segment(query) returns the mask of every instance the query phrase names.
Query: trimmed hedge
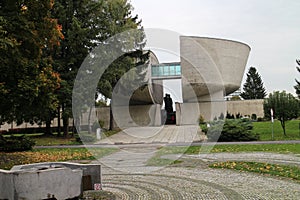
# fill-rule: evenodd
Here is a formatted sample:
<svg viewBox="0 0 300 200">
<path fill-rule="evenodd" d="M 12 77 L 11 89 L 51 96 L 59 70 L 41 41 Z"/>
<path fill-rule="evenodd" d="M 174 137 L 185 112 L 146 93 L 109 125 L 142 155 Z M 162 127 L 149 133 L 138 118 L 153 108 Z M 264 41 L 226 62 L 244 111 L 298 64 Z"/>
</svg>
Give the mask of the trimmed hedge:
<svg viewBox="0 0 300 200">
<path fill-rule="evenodd" d="M 209 141 L 229 142 L 234 141 L 254 141 L 259 140 L 259 135 L 252 132 L 253 127 L 252 122 L 251 120 L 247 119 L 227 119 L 225 120 L 220 120 L 214 121 L 209 123 L 209 127 L 207 127 L 201 126 L 202 130 L 202 131 L 206 133 Z"/>
</svg>

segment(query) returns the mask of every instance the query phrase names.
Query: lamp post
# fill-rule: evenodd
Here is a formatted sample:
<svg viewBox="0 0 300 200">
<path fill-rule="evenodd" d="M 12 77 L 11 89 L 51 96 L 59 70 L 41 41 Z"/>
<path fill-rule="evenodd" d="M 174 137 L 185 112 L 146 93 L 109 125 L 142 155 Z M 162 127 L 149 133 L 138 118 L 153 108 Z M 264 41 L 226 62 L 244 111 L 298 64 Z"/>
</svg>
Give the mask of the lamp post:
<svg viewBox="0 0 300 200">
<path fill-rule="evenodd" d="M 274 140 L 274 120 L 273 116 L 274 112 L 273 114 L 273 110 L 271 107 L 270 112 L 271 116 L 272 128 L 272 140 Z"/>
</svg>

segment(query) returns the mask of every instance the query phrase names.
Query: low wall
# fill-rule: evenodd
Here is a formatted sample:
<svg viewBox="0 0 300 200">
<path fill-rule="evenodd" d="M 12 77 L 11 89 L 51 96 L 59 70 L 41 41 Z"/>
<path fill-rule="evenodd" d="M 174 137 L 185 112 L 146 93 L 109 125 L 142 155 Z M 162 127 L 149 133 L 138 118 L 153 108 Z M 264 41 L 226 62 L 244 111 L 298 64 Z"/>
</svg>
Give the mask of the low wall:
<svg viewBox="0 0 300 200">
<path fill-rule="evenodd" d="M 228 113 L 236 115 L 236 114 L 240 114 L 243 116 L 250 116 L 250 118 L 252 114 L 256 114 L 257 117 L 263 118 L 264 116 L 264 106 L 263 108 L 264 100 L 262 99 L 258 99 L 260 100 L 249 100 L 231 101 L 226 101 L 227 109 Z"/>
<path fill-rule="evenodd" d="M 176 125 L 184 125 L 197 124 L 199 119 L 200 115 L 203 116 L 206 121 L 209 121 L 219 117 L 222 113 L 226 117 L 227 112 L 234 115 L 240 114 L 242 116 L 250 116 L 255 113 L 258 118 L 260 117 L 263 118 L 264 114 L 263 106 L 264 100 L 244 100 L 240 101 L 219 101 L 213 102 L 191 103 L 176 103 Z"/>
</svg>

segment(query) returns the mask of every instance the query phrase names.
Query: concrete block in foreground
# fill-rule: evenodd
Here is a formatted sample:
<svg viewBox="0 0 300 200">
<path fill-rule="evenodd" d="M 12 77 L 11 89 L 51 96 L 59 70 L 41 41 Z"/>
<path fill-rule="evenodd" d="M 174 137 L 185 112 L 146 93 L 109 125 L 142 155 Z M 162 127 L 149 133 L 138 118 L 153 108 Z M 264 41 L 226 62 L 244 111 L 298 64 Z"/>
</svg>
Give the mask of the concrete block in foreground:
<svg viewBox="0 0 300 200">
<path fill-rule="evenodd" d="M 101 183 L 101 166 L 96 164 L 82 164 L 63 162 L 53 162 L 51 163 L 39 163 L 15 166 L 10 171 L 4 170 L 0 170 L 0 199 L 19 200 L 17 199 L 28 200 L 35 200 L 46 199 L 50 197 L 54 197 L 59 200 L 75 198 L 81 195 L 86 190 L 92 190 L 95 183 Z"/>
</svg>

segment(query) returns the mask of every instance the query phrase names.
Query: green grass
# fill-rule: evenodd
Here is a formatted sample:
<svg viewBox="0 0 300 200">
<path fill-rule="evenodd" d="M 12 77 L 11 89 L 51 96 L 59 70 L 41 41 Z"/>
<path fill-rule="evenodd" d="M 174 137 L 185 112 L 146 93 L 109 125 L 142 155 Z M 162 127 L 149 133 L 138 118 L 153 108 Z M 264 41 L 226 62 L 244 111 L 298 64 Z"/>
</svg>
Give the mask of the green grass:
<svg viewBox="0 0 300 200">
<path fill-rule="evenodd" d="M 155 155 L 156 156 L 151 157 L 147 162 L 147 165 L 150 166 L 166 166 L 171 164 L 175 164 L 180 161 L 173 161 L 175 160 L 161 158 L 161 156 L 169 154 L 182 154 L 190 147 L 161 147 L 163 148 L 159 148 Z"/>
<path fill-rule="evenodd" d="M 8 153 L 0 152 L 0 169 L 10 169 L 13 165 L 27 164 L 41 162 L 51 162 L 64 161 L 85 160 L 94 160 L 95 157 L 99 158 L 110 154 L 118 150 L 117 149 L 111 148 L 95 148 L 92 152 L 84 148 L 61 148 L 57 149 L 53 148 L 48 149 L 35 149 L 31 151 L 22 152 L 18 152 Z"/>
<path fill-rule="evenodd" d="M 226 152 L 228 153 L 233 152 L 231 153 L 238 152 L 267 152 L 287 154 L 292 153 L 290 154 L 295 154 L 300 155 L 300 144 L 258 144 L 236 145 L 219 145 L 219 144 L 212 147 L 213 146 L 207 146 L 212 148 L 213 149 L 209 152 L 212 153 L 217 153 Z M 181 147 L 177 147 L 173 146 L 175 147 L 166 147 L 160 148 L 152 158 L 148 160 L 147 165 L 156 166 L 163 166 L 167 165 L 174 164 L 174 160 L 166 159 L 161 158 L 161 156 L 169 154 L 187 154 L 191 155 L 200 153 L 202 147 L 200 146 Z"/>
<path fill-rule="evenodd" d="M 300 144 L 253 144 L 237 145 L 233 144 L 229 145 L 225 145 L 217 144 L 219 145 L 215 145 L 211 151 L 211 153 L 230 152 L 264 152 L 283 153 L 287 153 L 300 154 Z M 199 154 L 201 147 L 202 146 L 192 146 L 187 149 L 186 154 Z"/>
<path fill-rule="evenodd" d="M 240 171 L 251 172 L 266 174 L 274 176 L 277 176 L 289 178 L 295 180 L 300 183 L 300 168 L 298 167 L 282 165 L 254 162 L 243 162 L 237 161 L 239 162 L 232 161 L 229 161 L 225 162 L 220 162 L 212 164 L 208 167 L 214 168 L 231 169 Z"/>
<path fill-rule="evenodd" d="M 42 136 L 44 137 L 31 137 L 31 139 L 32 139 L 36 142 L 36 146 L 47 146 L 64 145 L 78 145 L 81 144 L 75 141 L 77 140 L 73 137 L 74 138 L 68 138 L 47 136 L 48 137 Z"/>
<path fill-rule="evenodd" d="M 79 145 L 83 144 L 77 141 L 76 142 L 76 137 L 71 137 L 65 138 L 61 136 L 59 138 L 55 132 L 54 134 L 49 136 L 42 133 L 35 133 L 33 134 L 25 134 L 28 137 L 35 141 L 35 146 L 47 146 L 66 145 Z M 111 131 L 105 131 L 104 133 L 106 137 L 112 136 L 113 135 L 119 132 L 121 130 L 115 130 Z M 86 137 L 84 136 L 93 137 L 95 141 L 96 139 L 96 138 L 95 134 L 88 134 L 87 132 L 83 132 L 82 131 L 81 136 Z M 25 135 L 23 134 L 12 134 L 15 136 L 20 136 Z M 4 137 L 10 137 L 10 135 L 4 135 Z"/>
<path fill-rule="evenodd" d="M 287 136 L 284 136 L 283 131 L 281 126 L 280 121 L 276 120 L 274 122 L 274 140 L 300 140 L 299 130 L 299 126 L 300 120 L 291 120 L 286 122 L 286 130 Z M 260 136 L 260 140 L 265 141 L 266 141 L 272 140 L 272 125 L 271 121 L 266 121 L 268 122 L 253 122 L 253 131 L 254 133 L 258 133 Z"/>
</svg>

